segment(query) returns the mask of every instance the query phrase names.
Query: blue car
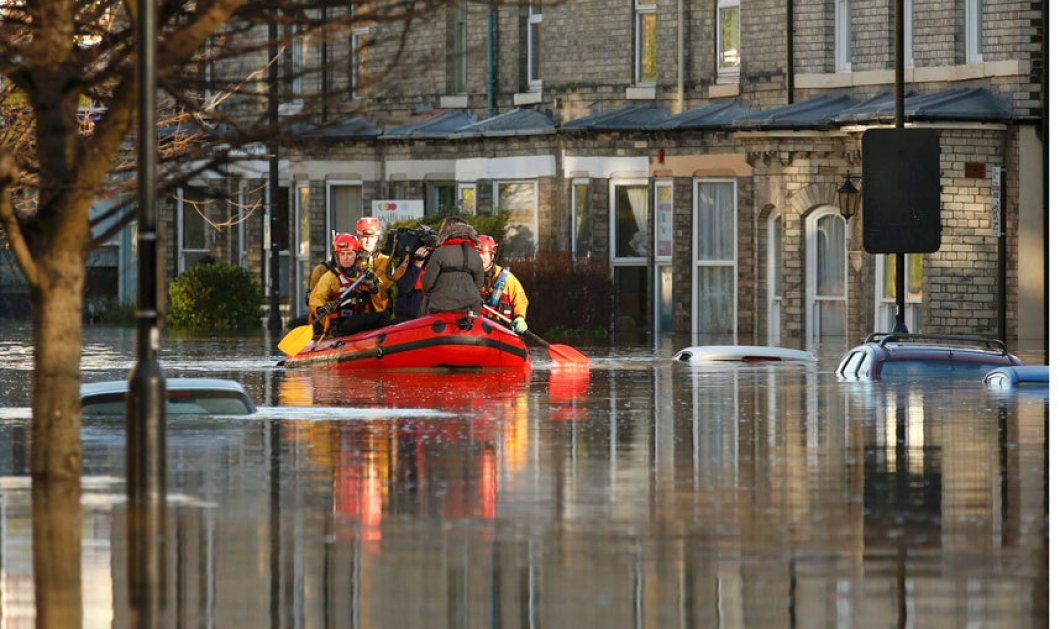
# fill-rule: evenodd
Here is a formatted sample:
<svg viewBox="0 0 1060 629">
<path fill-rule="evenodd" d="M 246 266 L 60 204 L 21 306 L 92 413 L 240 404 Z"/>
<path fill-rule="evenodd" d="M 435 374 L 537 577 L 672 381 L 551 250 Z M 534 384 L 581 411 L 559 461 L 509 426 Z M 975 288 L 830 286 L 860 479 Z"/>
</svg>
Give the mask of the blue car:
<svg viewBox="0 0 1060 629">
<path fill-rule="evenodd" d="M 895 333 L 875 333 L 868 336 L 863 343 L 849 350 L 841 359 L 835 373 L 841 380 L 905 380 L 929 378 L 964 379 L 981 379 L 986 373 L 998 368 L 1023 365 L 1019 358 L 1009 353 L 1005 345 L 999 340 L 975 336 Z"/>
</svg>

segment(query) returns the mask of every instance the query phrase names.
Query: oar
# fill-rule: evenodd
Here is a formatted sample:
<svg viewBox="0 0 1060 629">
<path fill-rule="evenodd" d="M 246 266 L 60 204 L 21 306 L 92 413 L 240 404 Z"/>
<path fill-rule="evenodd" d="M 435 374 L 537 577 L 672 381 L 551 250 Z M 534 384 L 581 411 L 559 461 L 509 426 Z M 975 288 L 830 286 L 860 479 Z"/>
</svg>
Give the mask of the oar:
<svg viewBox="0 0 1060 629">
<path fill-rule="evenodd" d="M 349 296 L 350 292 L 358 286 L 366 278 L 366 273 L 362 272 L 360 276 L 340 293 L 329 305 L 328 311 L 317 316 L 311 324 L 296 327 L 287 334 L 279 342 L 277 346 L 287 357 L 294 356 L 307 346 L 314 336 L 313 327 Z"/>
<path fill-rule="evenodd" d="M 589 358 L 574 348 L 566 345 L 551 343 L 528 330 L 522 334 L 528 337 L 547 348 L 550 355 L 556 362 L 561 363 L 587 366 L 589 362 Z M 482 308 L 511 326 L 512 320 L 496 310 L 485 304 L 484 303 Z"/>
</svg>

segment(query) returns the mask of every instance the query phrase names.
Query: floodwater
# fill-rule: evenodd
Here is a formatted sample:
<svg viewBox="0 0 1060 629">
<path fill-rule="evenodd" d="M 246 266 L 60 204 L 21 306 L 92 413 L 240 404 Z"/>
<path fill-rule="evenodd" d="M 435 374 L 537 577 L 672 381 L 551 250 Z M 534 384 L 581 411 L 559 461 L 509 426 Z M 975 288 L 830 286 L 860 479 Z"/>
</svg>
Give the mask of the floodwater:
<svg viewBox="0 0 1060 629">
<path fill-rule="evenodd" d="M 841 349 L 821 350 L 819 364 L 694 367 L 669 362 L 675 347 L 587 348 L 592 361 L 588 373 L 553 369 L 545 351 L 534 349 L 535 367 L 529 375 L 396 373 L 356 376 L 284 370 L 263 338 L 166 339 L 160 356 L 166 375 L 224 377 L 242 381 L 261 409 L 254 417 L 169 419 L 163 625 L 182 627 L 508 627 L 1044 626 L 1047 620 L 1046 392 L 988 392 L 977 382 L 925 382 L 900 385 L 837 382 L 832 372 Z M 29 328 L 5 325 L 0 340 L 0 565 L 0 627 L 33 625 L 36 609 L 30 483 L 28 479 L 29 393 L 32 363 Z M 81 514 L 69 513 L 68 526 L 81 529 L 80 585 L 84 627 L 130 625 L 122 419 L 85 421 Z M 82 360 L 84 381 L 126 378 L 135 358 L 133 331 L 88 327 Z"/>
</svg>

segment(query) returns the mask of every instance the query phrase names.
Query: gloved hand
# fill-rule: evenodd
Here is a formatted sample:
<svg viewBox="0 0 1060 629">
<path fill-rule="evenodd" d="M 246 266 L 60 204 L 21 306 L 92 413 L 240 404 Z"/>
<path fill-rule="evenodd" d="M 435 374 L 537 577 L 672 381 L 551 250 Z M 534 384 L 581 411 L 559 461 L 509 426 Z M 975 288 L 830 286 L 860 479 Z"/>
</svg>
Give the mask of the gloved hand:
<svg viewBox="0 0 1060 629">
<path fill-rule="evenodd" d="M 316 308 L 316 312 L 318 316 L 323 316 L 332 312 L 334 308 L 333 304 L 330 302 Z"/>
<path fill-rule="evenodd" d="M 512 326 L 513 330 L 518 334 L 523 334 L 528 331 L 528 325 L 525 320 L 523 316 L 516 316 L 512 321 Z"/>
</svg>

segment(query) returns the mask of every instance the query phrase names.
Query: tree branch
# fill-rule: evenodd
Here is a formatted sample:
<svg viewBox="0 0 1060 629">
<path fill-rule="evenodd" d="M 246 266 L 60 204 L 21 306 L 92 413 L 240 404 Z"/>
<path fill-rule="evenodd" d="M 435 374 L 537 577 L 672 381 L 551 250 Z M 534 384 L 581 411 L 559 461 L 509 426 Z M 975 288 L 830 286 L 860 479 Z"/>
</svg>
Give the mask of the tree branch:
<svg viewBox="0 0 1060 629">
<path fill-rule="evenodd" d="M 12 183 L 18 180 L 18 168 L 15 164 L 15 160 L 9 155 L 2 155 L 0 159 L 0 223 L 4 227 L 8 241 L 18 263 L 30 285 L 34 287 L 39 287 L 39 274 L 37 265 L 32 256 L 23 235 L 20 223 L 12 205 L 10 195 L 10 188 Z"/>
</svg>

